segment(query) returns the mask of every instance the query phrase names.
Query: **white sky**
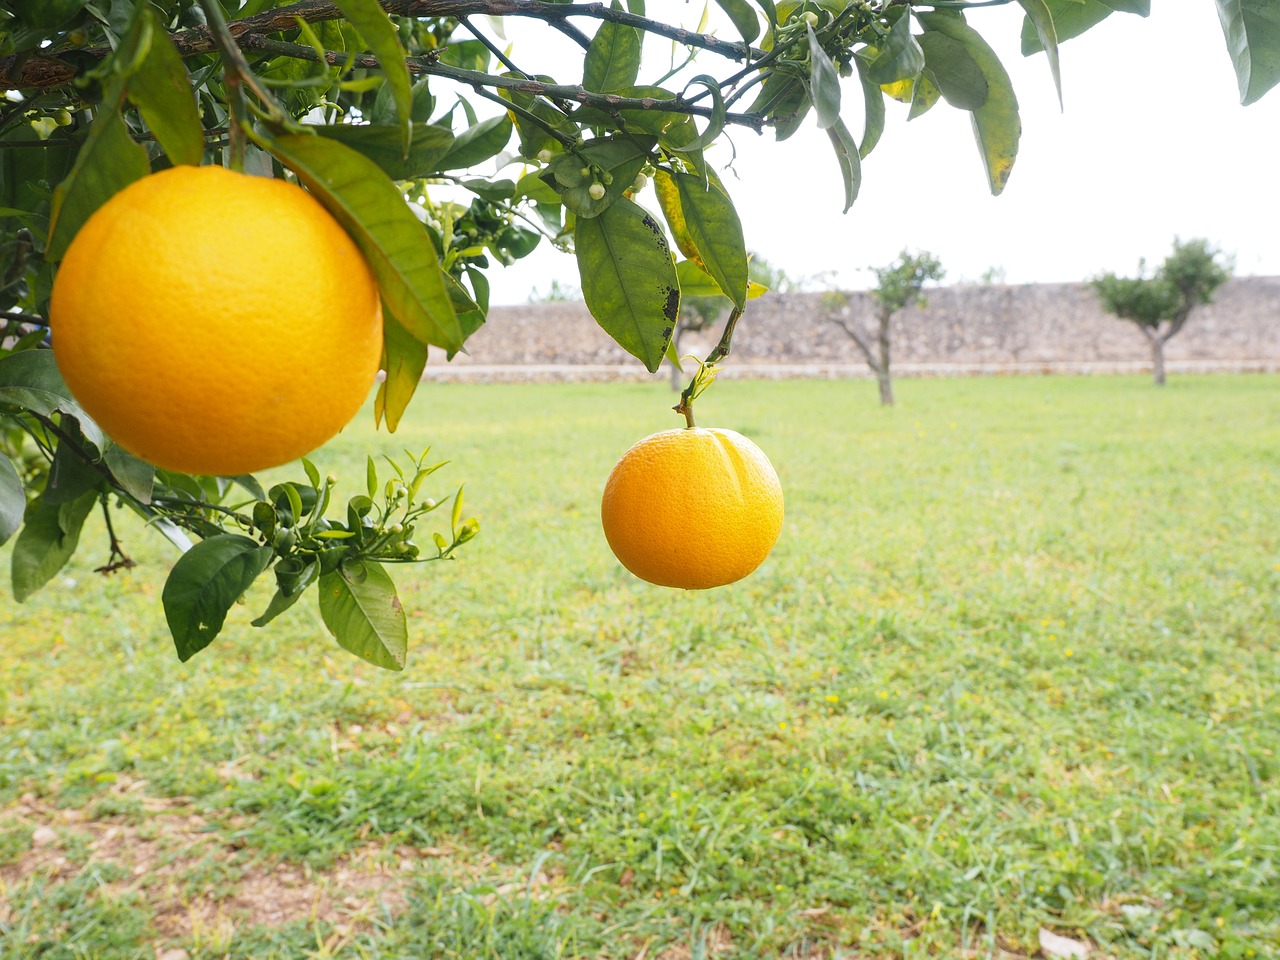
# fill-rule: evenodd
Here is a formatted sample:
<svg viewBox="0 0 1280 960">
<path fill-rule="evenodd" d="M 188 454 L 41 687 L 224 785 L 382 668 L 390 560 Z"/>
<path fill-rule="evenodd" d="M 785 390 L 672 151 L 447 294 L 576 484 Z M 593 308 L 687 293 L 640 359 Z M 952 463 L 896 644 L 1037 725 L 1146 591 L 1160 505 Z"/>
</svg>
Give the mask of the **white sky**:
<svg viewBox="0 0 1280 960">
<path fill-rule="evenodd" d="M 1082 280 L 1106 270 L 1132 274 L 1140 256 L 1159 263 L 1175 236 L 1207 238 L 1235 256 L 1238 274 L 1280 275 L 1280 174 L 1280 88 L 1247 108 L 1240 106 L 1237 85 L 1212 0 L 1165 0 L 1146 19 L 1120 13 L 1060 47 L 1065 112 L 1060 112 L 1044 55 L 1023 58 L 1018 45 L 1022 14 L 1017 6 L 973 9 L 967 18 L 993 45 L 1011 75 L 1021 108 L 1023 130 L 1017 162 L 1002 197 L 990 196 L 968 115 L 942 103 L 908 125 L 905 106 L 891 102 L 884 138 L 863 164 L 862 192 L 850 212 L 841 216 L 842 182 L 828 139 L 810 116 L 802 130 L 783 144 L 745 129 L 732 130 L 738 158 L 723 177 L 743 219 L 748 248 L 797 277 L 831 272 L 831 284 L 854 290 L 869 285 L 868 266 L 889 263 L 904 246 L 939 255 L 950 281 L 976 280 L 994 266 L 1009 283 Z M 515 267 L 491 272 L 494 303 L 525 303 L 533 287 L 545 291 L 553 278 L 578 287 L 575 259 L 545 245 Z M 577 79 L 577 48 L 548 42 L 545 30 L 507 27 L 517 62 L 565 78 Z M 845 122 L 860 139 L 861 93 L 855 78 L 845 82 Z M 651 76 L 650 57 L 665 66 L 671 47 L 648 39 L 642 83 Z M 688 26 L 695 26 L 702 4 L 678 4 Z M 677 3 L 651 3 L 650 15 L 660 17 Z M 708 157 L 723 168 L 730 153 L 718 149 Z M 651 191 L 637 199 L 656 210 Z M 695 72 L 713 67 L 706 54 Z M 536 56 L 542 67 L 524 64 Z"/>
</svg>

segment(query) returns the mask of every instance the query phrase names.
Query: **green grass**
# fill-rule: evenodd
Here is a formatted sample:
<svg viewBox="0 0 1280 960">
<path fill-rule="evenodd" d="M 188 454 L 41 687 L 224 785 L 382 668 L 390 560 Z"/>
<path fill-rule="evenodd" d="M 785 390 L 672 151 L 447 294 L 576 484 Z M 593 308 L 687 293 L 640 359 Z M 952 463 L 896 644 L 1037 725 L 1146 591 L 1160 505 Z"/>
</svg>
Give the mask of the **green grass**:
<svg viewBox="0 0 1280 960">
<path fill-rule="evenodd" d="M 699 420 L 750 434 L 777 465 L 788 498 L 784 536 L 764 568 L 736 586 L 706 593 L 678 593 L 638 583 L 613 561 L 598 525 L 598 493 L 613 461 L 637 437 L 679 423 L 660 385 L 425 386 L 398 435 L 373 434 L 365 417 L 316 458 L 351 493 L 362 483 L 364 449 L 433 448 L 449 460 L 436 496 L 460 481 L 483 530 L 455 562 L 396 569 L 413 634 L 408 669 L 392 675 L 358 663 L 336 649 L 310 604 L 299 604 L 266 631 L 247 626 L 269 595 L 255 590 L 212 647 L 184 666 L 175 660 L 158 599 L 170 553 L 158 539 L 130 526 L 126 543 L 144 565 L 112 580 L 91 573 L 106 551 L 92 532 L 59 583 L 23 605 L 0 600 L 0 905 L 0 957 L 154 957 L 154 945 L 183 945 L 194 958 L 608 957 L 667 956 L 802 957 L 1032 956 L 1042 926 L 1123 957 L 1280 957 L 1280 378 L 1178 377 L 1163 391 L 1136 377 L 902 381 L 897 409 L 879 410 L 867 382 L 721 382 L 699 402 Z M 288 869 L 316 884 L 349 884 L 358 862 L 391 878 L 393 892 L 268 920 L 236 908 L 255 879 Z M 111 827 L 147 850 L 156 870 L 132 876 L 128 848 L 94 846 Z M 41 821 L 59 831 L 60 868 L 28 845 Z"/>
</svg>

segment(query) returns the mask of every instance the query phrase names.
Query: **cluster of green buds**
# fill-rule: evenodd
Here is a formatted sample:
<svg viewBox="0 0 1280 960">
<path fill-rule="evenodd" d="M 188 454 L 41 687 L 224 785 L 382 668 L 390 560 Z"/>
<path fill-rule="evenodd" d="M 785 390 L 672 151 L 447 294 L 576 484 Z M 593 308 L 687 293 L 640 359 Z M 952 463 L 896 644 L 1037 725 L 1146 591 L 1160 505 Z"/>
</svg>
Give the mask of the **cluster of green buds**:
<svg viewBox="0 0 1280 960">
<path fill-rule="evenodd" d="M 291 601 L 322 576 L 352 562 L 403 563 L 449 559 L 458 548 L 478 535 L 479 523 L 474 517 L 463 519 L 463 488 L 451 497 L 453 505 L 448 535 L 438 530 L 431 533 L 430 546 L 425 549 L 414 539 L 426 516 L 450 501 L 419 497 L 424 481 L 447 462 L 427 463 L 429 449 L 417 456 L 408 453 L 407 468 L 386 457 L 395 475 L 381 483 L 374 458 L 367 458 L 366 492 L 348 498 L 343 516 L 332 519 L 327 516 L 338 480 L 332 473 L 322 479 L 314 464 L 303 458 L 309 483 L 285 482 L 271 486 L 266 499 L 254 502 L 249 518 L 242 515 L 241 525 L 262 544 L 271 548 L 278 558 L 274 571 L 281 600 Z"/>
</svg>

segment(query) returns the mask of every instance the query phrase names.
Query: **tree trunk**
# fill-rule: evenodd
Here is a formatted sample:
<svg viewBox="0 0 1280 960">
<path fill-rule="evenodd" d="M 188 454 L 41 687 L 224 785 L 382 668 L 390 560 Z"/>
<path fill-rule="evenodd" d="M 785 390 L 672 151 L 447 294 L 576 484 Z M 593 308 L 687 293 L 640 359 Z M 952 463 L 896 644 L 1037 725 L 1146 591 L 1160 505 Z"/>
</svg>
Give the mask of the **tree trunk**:
<svg viewBox="0 0 1280 960">
<path fill-rule="evenodd" d="M 1154 384 L 1163 387 L 1166 383 L 1166 377 L 1164 351 L 1164 339 L 1159 337 L 1152 337 L 1153 372 Z"/>
<path fill-rule="evenodd" d="M 882 306 L 879 312 L 878 341 L 879 363 L 874 366 L 879 386 L 880 402 L 882 406 L 894 406 L 894 399 L 891 375 L 891 357 L 890 324 L 891 312 Z"/>
<path fill-rule="evenodd" d="M 889 370 L 882 366 L 877 372 L 877 376 L 879 387 L 880 402 L 882 406 L 890 406 L 894 405 L 894 399 L 892 381 Z"/>
</svg>

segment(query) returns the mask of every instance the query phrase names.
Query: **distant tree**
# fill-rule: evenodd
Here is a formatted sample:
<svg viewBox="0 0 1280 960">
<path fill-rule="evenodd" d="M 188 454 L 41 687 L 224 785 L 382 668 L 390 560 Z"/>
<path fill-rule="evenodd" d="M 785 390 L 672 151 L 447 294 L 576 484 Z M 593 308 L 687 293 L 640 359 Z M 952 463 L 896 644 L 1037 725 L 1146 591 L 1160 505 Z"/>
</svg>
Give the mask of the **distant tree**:
<svg viewBox="0 0 1280 960">
<path fill-rule="evenodd" d="M 870 292 L 876 304 L 875 316 L 876 326 L 874 333 L 866 329 L 862 324 L 847 317 L 847 297 L 843 294 L 835 294 L 828 298 L 828 308 L 834 308 L 831 319 L 844 330 L 860 350 L 878 381 L 881 405 L 893 405 L 894 399 L 891 375 L 891 349 L 890 322 L 894 314 L 913 302 L 922 307 L 927 303 L 922 290 L 927 283 L 940 280 L 946 275 L 939 260 L 926 250 L 915 255 L 904 249 L 891 264 L 873 269 L 878 285 Z"/>
<path fill-rule="evenodd" d="M 545 293 L 535 287 L 530 293 L 528 299 L 528 303 L 542 303 L 559 302 L 582 301 L 582 293 L 579 287 L 567 283 L 563 283 L 554 277 Z"/>
<path fill-rule="evenodd" d="M 1194 308 L 1210 302 L 1214 291 L 1231 276 L 1232 264 L 1203 238 L 1185 242 L 1175 239 L 1172 252 L 1152 276 L 1147 278 L 1145 261 L 1139 260 L 1138 277 L 1124 278 L 1108 272 L 1091 282 L 1106 311 L 1134 323 L 1147 339 L 1152 350 L 1154 383 L 1159 387 L 1166 383 L 1164 345 L 1183 328 Z"/>
</svg>

